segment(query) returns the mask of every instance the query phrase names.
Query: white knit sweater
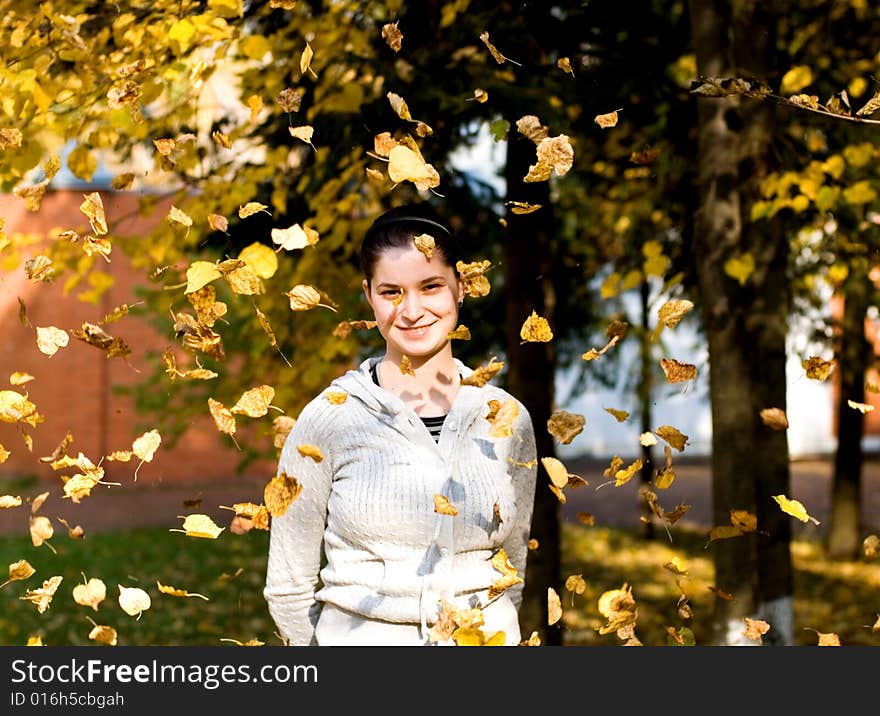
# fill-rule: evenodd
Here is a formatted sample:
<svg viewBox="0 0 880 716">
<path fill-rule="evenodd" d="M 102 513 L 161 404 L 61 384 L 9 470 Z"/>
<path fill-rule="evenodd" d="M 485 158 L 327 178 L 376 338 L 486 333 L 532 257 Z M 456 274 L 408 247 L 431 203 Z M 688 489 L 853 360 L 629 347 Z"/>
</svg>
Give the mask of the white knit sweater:
<svg viewBox="0 0 880 716">
<path fill-rule="evenodd" d="M 375 356 L 336 380 L 303 409 L 282 450 L 278 470 L 296 478 L 304 489 L 283 515 L 271 520 L 269 556 L 264 594 L 280 635 L 291 645 L 315 644 L 315 627 L 324 601 L 367 617 L 393 622 L 421 624 L 433 621 L 441 597 L 465 606 L 488 605 L 487 588 L 502 577 L 489 561 L 502 546 L 520 577 L 524 577 L 535 486 L 535 439 L 530 416 L 521 402 L 511 437 L 489 437 L 488 400 L 507 401 L 512 396 L 496 386 L 461 386 L 436 443 L 418 416 L 396 396 L 373 383 L 369 370 Z M 433 497 L 442 493 L 458 511 L 455 516 L 435 513 Z M 299 454 L 298 445 L 315 444 L 324 455 L 320 463 Z M 505 592 L 519 609 L 523 584 L 518 584 Z M 342 404 L 333 404 L 326 395 L 335 392 L 349 395 Z M 456 360 L 463 377 L 473 372 Z"/>
</svg>

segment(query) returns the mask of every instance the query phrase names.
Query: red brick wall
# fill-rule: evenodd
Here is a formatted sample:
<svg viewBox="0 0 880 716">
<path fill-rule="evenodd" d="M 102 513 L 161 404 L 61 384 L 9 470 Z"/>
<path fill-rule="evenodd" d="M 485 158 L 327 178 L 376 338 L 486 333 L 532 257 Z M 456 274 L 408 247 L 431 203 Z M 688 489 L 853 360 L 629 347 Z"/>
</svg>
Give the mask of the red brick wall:
<svg viewBox="0 0 880 716">
<path fill-rule="evenodd" d="M 95 463 L 115 450 L 130 450 L 132 441 L 140 435 L 147 418 L 137 415 L 131 398 L 114 393 L 112 386 L 145 379 L 152 372 L 145 359 L 148 350 L 161 350 L 176 343 L 173 336 L 161 336 L 140 318 L 130 315 L 105 327 L 111 335 L 122 337 L 133 350 L 126 360 L 107 357 L 105 352 L 71 336 L 69 345 L 50 357 L 37 349 L 35 326 L 55 326 L 64 330 L 80 328 L 83 321 L 98 322 L 116 306 L 138 302 L 135 286 L 149 284 L 145 273 L 134 270 L 120 250 L 115 249 L 101 269 L 114 275 L 115 284 L 96 305 L 75 298 L 80 288 L 65 296 L 63 292 L 64 277 L 52 283 L 34 283 L 25 276 L 24 261 L 40 252 L 39 244 L 22 251 L 18 268 L 0 270 L 0 388 L 27 392 L 45 421 L 35 428 L 26 427 L 33 440 L 33 453 L 29 452 L 16 426 L 0 422 L 0 443 L 13 454 L 0 466 L 0 476 L 35 474 L 46 479 L 59 479 L 58 474 L 37 458 L 50 455 L 69 429 L 75 438 L 67 452 L 75 457 L 80 450 Z M 217 432 L 206 406 L 202 417 L 192 420 L 190 427 L 173 450 L 163 441 L 151 462 L 140 465 L 137 483 L 156 484 L 164 481 L 202 483 L 235 476 L 241 454 L 228 437 Z M 47 192 L 39 212 L 28 212 L 18 197 L 0 195 L 0 216 L 5 220 L 4 231 L 8 237 L 18 232 L 46 236 L 54 227 L 89 232 L 88 221 L 79 209 L 85 192 L 68 190 Z M 160 201 L 149 218 L 137 212 L 138 200 L 136 194 L 101 192 L 110 232 L 125 235 L 146 234 L 152 225 L 166 216 L 171 200 Z M 105 481 L 132 482 L 138 458 L 126 463 L 104 461 Z M 274 474 L 274 460 L 249 466 L 247 475 L 262 474 L 268 479 Z M 16 370 L 30 373 L 36 379 L 20 387 L 9 386 L 9 375 Z M 23 326 L 19 320 L 19 296 L 25 304 L 31 326 Z M 156 384 L 155 390 L 168 389 L 171 383 Z M 11 253 L 9 248 L 0 254 L 0 262 Z"/>
</svg>

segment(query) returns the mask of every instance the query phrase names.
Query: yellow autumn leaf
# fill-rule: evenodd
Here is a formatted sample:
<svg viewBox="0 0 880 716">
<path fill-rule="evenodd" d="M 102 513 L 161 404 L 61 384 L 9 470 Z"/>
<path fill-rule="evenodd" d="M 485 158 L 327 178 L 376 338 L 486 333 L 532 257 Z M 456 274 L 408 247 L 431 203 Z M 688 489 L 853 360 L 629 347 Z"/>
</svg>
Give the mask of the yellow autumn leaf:
<svg viewBox="0 0 880 716">
<path fill-rule="evenodd" d="M 317 231 L 306 226 L 302 226 L 297 223 L 285 229 L 271 229 L 271 238 L 274 244 L 278 244 L 280 249 L 287 250 L 292 250 L 301 249 L 316 244 L 319 239 L 319 235 Z"/>
<path fill-rule="evenodd" d="M 40 614 L 44 613 L 49 606 L 58 587 L 63 580 L 63 576 L 54 576 L 49 579 L 44 581 L 42 587 L 35 589 L 31 589 L 27 590 L 24 596 L 19 597 L 20 599 L 32 602 L 36 607 Z"/>
<path fill-rule="evenodd" d="M 629 412 L 612 408 L 605 408 L 605 411 L 612 415 L 619 422 L 624 422 L 629 416 Z"/>
<path fill-rule="evenodd" d="M 328 391 L 324 393 L 324 395 L 328 401 L 332 404 L 340 405 L 346 401 L 348 394 L 344 392 L 338 391 Z"/>
<path fill-rule="evenodd" d="M 512 426 L 519 413 L 518 403 L 515 399 L 511 398 L 503 402 L 492 421 L 491 427 L 489 431 L 489 436 L 497 438 L 510 437 L 513 433 Z"/>
<path fill-rule="evenodd" d="M 233 435 L 236 431 L 236 423 L 234 415 L 222 403 L 209 397 L 208 401 L 210 413 L 218 430 L 229 435 Z"/>
<path fill-rule="evenodd" d="M 225 216 L 213 213 L 209 213 L 207 216 L 208 223 L 211 229 L 216 231 L 227 232 L 228 226 L 228 221 Z"/>
<path fill-rule="evenodd" d="M 574 414 L 564 410 L 558 410 L 553 412 L 547 422 L 547 431 L 562 444 L 570 444 L 573 439 L 584 430 L 585 422 L 585 416 L 578 414 Z"/>
<path fill-rule="evenodd" d="M 65 348 L 69 343 L 69 334 L 65 331 L 54 326 L 48 326 L 46 327 L 36 327 L 37 343 L 38 349 L 46 355 L 51 356 L 55 354 L 59 348 Z"/>
<path fill-rule="evenodd" d="M 98 606 L 106 597 L 106 585 L 100 578 L 90 578 L 87 582 L 78 585 L 74 588 L 72 593 L 74 601 L 78 604 L 84 606 L 91 607 L 94 611 L 98 611 Z"/>
<path fill-rule="evenodd" d="M 699 374 L 695 365 L 681 362 L 674 359 L 662 358 L 660 361 L 661 367 L 666 377 L 668 382 L 672 384 L 680 382 L 685 382 L 696 379 Z"/>
<path fill-rule="evenodd" d="M 133 441 L 132 448 L 133 454 L 143 461 L 148 462 L 152 460 L 156 450 L 159 446 L 161 442 L 161 436 L 158 430 L 153 429 L 145 433 Z"/>
<path fill-rule="evenodd" d="M 118 584 L 119 595 L 118 602 L 121 609 L 130 616 L 140 617 L 142 613 L 151 607 L 151 600 L 148 593 L 140 588 L 130 588 Z"/>
<path fill-rule="evenodd" d="M 118 642 L 118 636 L 115 629 L 106 625 L 99 625 L 95 624 L 87 637 L 91 640 L 111 646 L 115 646 Z"/>
<path fill-rule="evenodd" d="M 258 202 L 249 202 L 239 207 L 238 214 L 240 219 L 244 219 L 254 214 L 264 211 L 268 214 L 272 215 L 268 210 L 268 206 Z"/>
<path fill-rule="evenodd" d="M 264 503 L 271 517 L 279 517 L 283 515 L 291 504 L 298 498 L 303 488 L 295 476 L 288 476 L 285 472 L 280 472 L 267 483 L 264 489 Z"/>
<path fill-rule="evenodd" d="M 36 516 L 32 515 L 29 519 L 29 528 L 32 544 L 36 547 L 38 547 L 51 538 L 55 534 L 50 520 L 46 517 L 40 515 Z"/>
<path fill-rule="evenodd" d="M 540 461 L 547 472 L 553 485 L 561 489 L 567 486 L 569 478 L 567 470 L 564 465 L 559 459 L 552 457 L 543 457 Z"/>
<path fill-rule="evenodd" d="M 388 153 L 388 175 L 395 184 L 405 181 L 410 181 L 421 191 L 427 190 L 439 186 L 440 178 L 435 168 L 430 164 L 426 163 L 422 157 L 410 148 L 401 144 L 397 144 Z"/>
<path fill-rule="evenodd" d="M 870 412 L 874 410 L 874 406 L 870 404 L 863 403 L 850 400 L 846 400 L 849 407 L 859 411 L 863 414 Z"/>
<path fill-rule="evenodd" d="M 548 587 L 547 595 L 548 613 L 548 625 L 553 625 L 561 620 L 563 613 L 560 597 L 553 587 Z"/>
<path fill-rule="evenodd" d="M 429 261 L 432 258 L 435 247 L 435 240 L 433 236 L 425 233 L 413 237 L 413 241 L 415 248 L 421 252 Z"/>
<path fill-rule="evenodd" d="M 398 26 L 398 22 L 384 24 L 381 29 L 381 35 L 391 49 L 395 52 L 399 52 L 402 45 L 403 35 Z"/>
<path fill-rule="evenodd" d="M 192 263 L 186 272 L 187 284 L 184 293 L 188 294 L 196 291 L 223 275 L 216 264 L 211 262 L 198 260 Z"/>
<path fill-rule="evenodd" d="M 19 496 L 7 495 L 0 495 L 0 509 L 9 509 L 21 506 L 22 504 L 22 498 Z"/>
<path fill-rule="evenodd" d="M 178 597 L 197 597 L 206 601 L 210 601 L 208 597 L 198 593 L 191 593 L 187 591 L 173 587 L 164 585 L 157 580 L 157 586 L 160 593 Z"/>
<path fill-rule="evenodd" d="M 724 264 L 724 271 L 727 275 L 736 280 L 743 286 L 755 270 L 755 262 L 753 256 L 749 253 L 744 253 L 739 256 L 728 259 Z"/>
<path fill-rule="evenodd" d="M 278 258 L 276 252 L 266 245 L 259 242 L 253 242 L 242 250 L 239 254 L 238 259 L 244 262 L 256 276 L 262 279 L 269 279 L 275 274 L 278 268 Z"/>
<path fill-rule="evenodd" d="M 594 122 L 601 128 L 611 128 L 616 126 L 618 122 L 618 110 L 612 112 L 596 115 L 594 118 Z"/>
<path fill-rule="evenodd" d="M 314 53 L 308 41 L 300 57 L 300 70 L 303 75 L 308 71 L 316 78 L 317 76 L 311 68 L 311 60 L 313 59 Z"/>
<path fill-rule="evenodd" d="M 457 508 L 442 494 L 434 494 L 433 496 L 434 512 L 438 514 L 449 515 L 454 516 L 458 514 Z"/>
<path fill-rule="evenodd" d="M 675 328 L 683 317 L 695 306 L 691 301 L 682 299 L 672 299 L 665 302 L 658 310 L 658 318 L 663 325 L 668 328 Z"/>
<path fill-rule="evenodd" d="M 823 381 L 829 376 L 833 366 L 833 362 L 825 360 L 817 356 L 812 356 L 802 361 L 802 366 L 806 372 L 807 378 L 816 380 Z"/>
<path fill-rule="evenodd" d="M 811 68 L 806 65 L 799 65 L 791 68 L 784 74 L 780 83 L 780 94 L 785 96 L 799 93 L 803 89 L 813 83 L 813 74 Z"/>
<path fill-rule="evenodd" d="M 314 131 L 314 127 L 307 125 L 301 125 L 303 126 L 289 127 L 289 133 L 295 138 L 299 139 L 315 148 L 311 141 Z"/>
<path fill-rule="evenodd" d="M 784 410 L 774 407 L 762 409 L 759 414 L 763 423 L 774 430 L 786 430 L 789 426 L 788 420 Z"/>
<path fill-rule="evenodd" d="M 100 193 L 96 192 L 83 195 L 85 199 L 80 206 L 80 211 L 87 217 L 94 232 L 99 235 L 103 235 L 108 233 L 108 227 L 106 221 L 104 207 Z"/>
<path fill-rule="evenodd" d="M 811 521 L 818 526 L 820 522 L 808 514 L 803 504 L 797 500 L 787 498 L 784 494 L 772 496 L 779 506 L 782 511 L 794 517 L 803 522 Z"/>
<path fill-rule="evenodd" d="M 35 568 L 26 560 L 22 559 L 8 565 L 8 579 L 0 585 L 0 589 L 11 582 L 27 579 L 36 572 Z"/>
<path fill-rule="evenodd" d="M 309 444 L 302 444 L 297 446 L 298 453 L 304 457 L 308 457 L 317 463 L 323 461 L 323 453 L 317 446 Z"/>
<path fill-rule="evenodd" d="M 271 386 L 265 384 L 245 391 L 234 405 L 230 409 L 230 413 L 241 414 L 256 418 L 261 417 L 268 412 L 268 408 L 275 393 L 275 389 Z"/>
<path fill-rule="evenodd" d="M 522 343 L 531 342 L 547 342 L 553 339 L 553 333 L 546 318 L 541 317 L 533 310 L 531 314 L 523 324 L 520 330 L 520 336 L 522 339 Z"/>
<path fill-rule="evenodd" d="M 193 513 L 185 516 L 178 516 L 184 519 L 183 525 L 183 529 L 169 529 L 169 531 L 178 532 L 184 532 L 186 536 L 211 539 L 216 539 L 222 532 L 226 528 L 221 528 L 216 525 L 209 515 L 197 513 Z"/>
<path fill-rule="evenodd" d="M 688 437 L 673 426 L 667 425 L 663 425 L 654 430 L 655 434 L 680 452 L 684 450 Z"/>
<path fill-rule="evenodd" d="M 637 458 L 632 464 L 625 468 L 617 470 L 614 475 L 615 481 L 615 486 L 619 487 L 627 482 L 642 469 L 643 463 L 642 458 Z"/>
</svg>

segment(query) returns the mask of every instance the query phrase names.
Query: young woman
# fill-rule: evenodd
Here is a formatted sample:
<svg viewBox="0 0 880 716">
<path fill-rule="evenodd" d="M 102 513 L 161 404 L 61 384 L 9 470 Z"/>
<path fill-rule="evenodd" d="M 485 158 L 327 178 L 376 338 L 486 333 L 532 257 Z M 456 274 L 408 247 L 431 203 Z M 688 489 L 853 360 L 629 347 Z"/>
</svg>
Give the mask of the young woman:
<svg viewBox="0 0 880 716">
<path fill-rule="evenodd" d="M 453 356 L 449 333 L 456 328 L 465 287 L 455 268 L 459 253 L 454 234 L 421 204 L 392 209 L 376 219 L 364 237 L 361 249 L 364 294 L 386 345 L 384 355 L 371 357 L 336 380 L 303 409 L 282 450 L 278 470 L 298 480 L 303 490 L 282 516 L 272 519 L 265 596 L 281 637 L 290 645 L 414 645 L 450 643 L 451 615 L 467 614 L 486 638 L 516 646 L 521 640 L 518 612 L 521 601 L 536 477 L 535 437 L 527 409 L 502 389 L 482 381 L 466 381 L 474 372 Z M 302 445 L 316 445 L 324 456 L 319 462 L 297 450 Z M 415 239 L 426 234 L 435 240 L 433 250 L 419 250 Z M 500 412 L 507 415 L 508 430 L 494 426 Z"/>
</svg>

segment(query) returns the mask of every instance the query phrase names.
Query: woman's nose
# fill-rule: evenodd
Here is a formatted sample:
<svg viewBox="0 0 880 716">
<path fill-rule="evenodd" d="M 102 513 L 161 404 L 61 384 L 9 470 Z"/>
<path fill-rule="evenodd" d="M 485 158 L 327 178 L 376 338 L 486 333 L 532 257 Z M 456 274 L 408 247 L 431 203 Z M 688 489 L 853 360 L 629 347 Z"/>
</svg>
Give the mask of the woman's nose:
<svg viewBox="0 0 880 716">
<path fill-rule="evenodd" d="M 417 318 L 422 314 L 423 310 L 421 300 L 418 292 L 412 291 L 405 291 L 402 298 L 400 309 L 401 316 L 410 319 Z"/>
</svg>

